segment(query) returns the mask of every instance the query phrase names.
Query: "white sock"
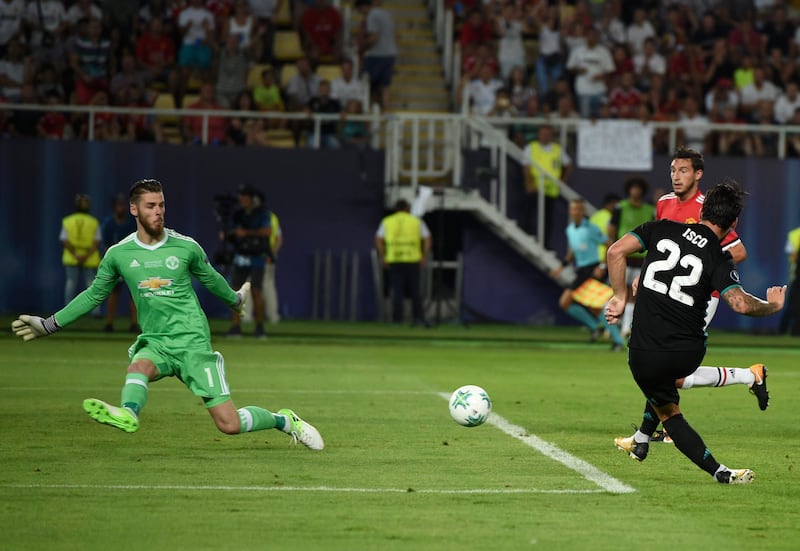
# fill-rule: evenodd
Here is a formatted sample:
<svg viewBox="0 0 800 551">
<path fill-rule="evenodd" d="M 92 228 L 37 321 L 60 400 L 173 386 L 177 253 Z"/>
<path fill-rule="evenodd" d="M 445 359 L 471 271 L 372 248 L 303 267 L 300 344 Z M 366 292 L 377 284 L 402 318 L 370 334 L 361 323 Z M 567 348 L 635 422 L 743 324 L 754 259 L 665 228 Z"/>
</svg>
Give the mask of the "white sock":
<svg viewBox="0 0 800 551">
<path fill-rule="evenodd" d="M 740 384 L 752 385 L 755 381 L 755 375 L 747 368 L 727 368 L 721 367 L 699 366 L 695 372 L 685 378 L 682 388 L 687 389 L 694 387 L 719 387 Z"/>
<path fill-rule="evenodd" d="M 651 436 L 644 433 L 637 429 L 637 430 L 633 437 L 635 443 L 649 443 Z"/>
</svg>

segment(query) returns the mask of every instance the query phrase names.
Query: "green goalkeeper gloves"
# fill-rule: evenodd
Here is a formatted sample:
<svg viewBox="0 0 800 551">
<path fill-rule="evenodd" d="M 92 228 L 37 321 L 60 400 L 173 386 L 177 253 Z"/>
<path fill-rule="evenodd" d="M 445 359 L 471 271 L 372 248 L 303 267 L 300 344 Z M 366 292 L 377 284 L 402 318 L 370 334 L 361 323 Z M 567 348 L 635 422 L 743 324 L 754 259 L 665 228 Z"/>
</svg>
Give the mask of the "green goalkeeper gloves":
<svg viewBox="0 0 800 551">
<path fill-rule="evenodd" d="M 45 318 L 23 314 L 16 320 L 12 322 L 12 329 L 17 336 L 21 337 L 25 342 L 36 338 L 47 336 L 61 329 L 61 328 L 52 316 Z"/>
<path fill-rule="evenodd" d="M 245 310 L 247 298 L 250 293 L 250 282 L 245 282 L 237 292 L 236 290 L 236 294 L 238 298 L 237 303 L 231 307 L 233 310 L 241 316 L 245 314 Z"/>
</svg>

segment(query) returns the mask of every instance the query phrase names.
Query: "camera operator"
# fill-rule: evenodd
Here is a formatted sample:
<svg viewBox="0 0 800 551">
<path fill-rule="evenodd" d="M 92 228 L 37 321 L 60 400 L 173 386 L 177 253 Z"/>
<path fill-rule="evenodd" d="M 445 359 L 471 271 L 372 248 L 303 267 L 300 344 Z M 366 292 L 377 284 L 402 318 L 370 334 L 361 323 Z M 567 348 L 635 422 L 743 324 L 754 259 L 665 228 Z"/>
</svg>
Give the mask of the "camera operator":
<svg viewBox="0 0 800 551">
<path fill-rule="evenodd" d="M 255 336 L 262 339 L 265 335 L 264 328 L 265 312 L 262 287 L 267 258 L 270 253 L 269 237 L 271 233 L 270 216 L 268 211 L 259 205 L 256 199 L 258 191 L 248 186 L 242 186 L 238 192 L 239 208 L 233 213 L 231 227 L 227 234 L 227 238 L 233 245 L 232 285 L 241 285 L 250 278 L 254 317 L 256 322 Z M 234 312 L 232 320 L 232 325 L 227 334 L 230 337 L 241 337 L 241 317 Z"/>
</svg>

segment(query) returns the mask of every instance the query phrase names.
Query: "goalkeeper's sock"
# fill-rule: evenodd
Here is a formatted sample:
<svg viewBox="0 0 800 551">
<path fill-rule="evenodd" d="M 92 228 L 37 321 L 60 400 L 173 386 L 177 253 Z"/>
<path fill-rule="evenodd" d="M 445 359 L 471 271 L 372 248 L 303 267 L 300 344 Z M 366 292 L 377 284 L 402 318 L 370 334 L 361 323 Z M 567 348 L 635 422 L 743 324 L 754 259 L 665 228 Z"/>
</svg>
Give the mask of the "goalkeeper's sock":
<svg viewBox="0 0 800 551">
<path fill-rule="evenodd" d="M 684 418 L 682 414 L 677 414 L 663 422 L 663 426 L 672 439 L 676 447 L 693 462 L 699 467 L 713 476 L 720 466 L 706 446 L 699 434 L 692 428 Z"/>
<path fill-rule="evenodd" d="M 565 309 L 566 313 L 593 331 L 597 329 L 598 325 L 597 320 L 584 308 L 577 304 L 573 303 L 569 307 Z"/>
<path fill-rule="evenodd" d="M 634 437 L 634 441 L 638 442 L 643 441 L 649 441 L 651 436 L 657 428 L 660 422 L 659 417 L 650 403 L 646 401 L 642 422 L 636 434 L 641 433 L 640 439 L 642 435 L 647 435 L 647 440 L 641 440 Z"/>
<path fill-rule="evenodd" d="M 240 421 L 240 433 L 251 432 L 275 428 L 283 431 L 286 424 L 286 418 L 282 415 L 274 414 L 267 410 L 256 406 L 244 406 L 238 410 Z"/>
<path fill-rule="evenodd" d="M 755 376 L 752 371 L 746 368 L 727 368 L 721 367 L 699 366 L 695 372 L 685 378 L 682 388 L 687 389 L 694 387 L 719 387 L 740 384 L 752 385 L 755 381 Z"/>
<path fill-rule="evenodd" d="M 134 414 L 138 416 L 139 412 L 145 405 L 147 401 L 149 380 L 147 376 L 141 373 L 128 373 L 121 394 L 121 406 L 130 409 Z"/>
</svg>

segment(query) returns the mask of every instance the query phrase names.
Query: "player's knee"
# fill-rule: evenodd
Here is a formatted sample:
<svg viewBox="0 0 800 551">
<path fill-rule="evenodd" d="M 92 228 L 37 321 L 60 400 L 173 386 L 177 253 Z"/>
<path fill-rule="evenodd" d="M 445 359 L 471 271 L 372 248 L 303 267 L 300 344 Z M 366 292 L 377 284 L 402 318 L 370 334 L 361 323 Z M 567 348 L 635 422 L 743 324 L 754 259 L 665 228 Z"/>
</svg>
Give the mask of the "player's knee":
<svg viewBox="0 0 800 551">
<path fill-rule="evenodd" d="M 157 377 L 158 371 L 153 362 L 149 360 L 140 359 L 134 361 L 128 366 L 127 373 L 138 373 L 146 375 L 151 382 Z"/>
</svg>

